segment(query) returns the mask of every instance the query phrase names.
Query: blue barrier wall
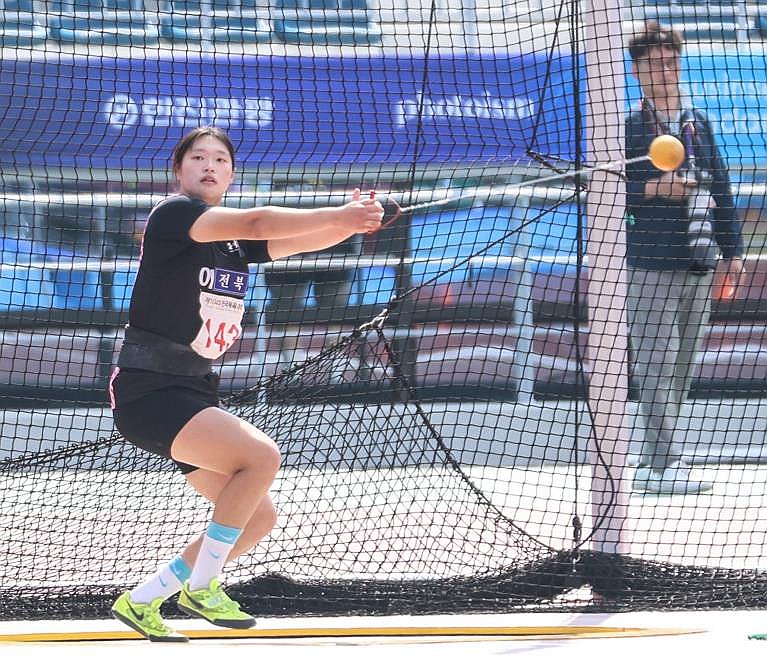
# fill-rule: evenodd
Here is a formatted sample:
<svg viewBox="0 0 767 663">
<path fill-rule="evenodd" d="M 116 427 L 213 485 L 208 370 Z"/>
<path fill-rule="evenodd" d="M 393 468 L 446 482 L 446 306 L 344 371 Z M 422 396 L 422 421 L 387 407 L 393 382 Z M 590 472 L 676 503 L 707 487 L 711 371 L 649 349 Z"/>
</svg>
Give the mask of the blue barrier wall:
<svg viewBox="0 0 767 663">
<path fill-rule="evenodd" d="M 209 56 L 174 53 L 172 58 L 136 59 L 48 54 L 43 60 L 5 60 L 0 63 L 0 155 L 7 163 L 122 168 L 167 166 L 172 147 L 186 131 L 202 124 L 217 124 L 230 132 L 246 165 L 363 164 L 523 159 L 528 150 L 563 159 L 573 159 L 572 58 L 563 53 L 550 60 L 546 54 L 455 54 L 430 56 L 324 57 L 255 57 L 224 54 Z M 683 57 L 683 78 L 696 105 L 706 110 L 718 130 L 723 153 L 732 166 L 767 164 L 767 64 L 765 54 L 688 53 Z M 627 108 L 637 101 L 640 91 L 627 66 Z M 416 141 L 418 108 L 423 106 L 423 134 Z"/>
<path fill-rule="evenodd" d="M 530 149 L 568 159 L 572 150 L 572 116 L 567 90 L 572 89 L 571 59 L 567 54 L 550 61 L 546 54 L 456 55 L 394 57 L 253 57 L 224 54 L 209 56 L 173 54 L 173 59 L 129 59 L 59 55 L 40 60 L 7 60 L 0 62 L 0 154 L 7 163 L 118 168 L 167 167 L 172 147 L 185 132 L 198 125 L 215 124 L 229 131 L 246 165 L 365 164 L 519 159 Z M 423 134 L 418 138 L 418 108 L 422 108 Z"/>
</svg>

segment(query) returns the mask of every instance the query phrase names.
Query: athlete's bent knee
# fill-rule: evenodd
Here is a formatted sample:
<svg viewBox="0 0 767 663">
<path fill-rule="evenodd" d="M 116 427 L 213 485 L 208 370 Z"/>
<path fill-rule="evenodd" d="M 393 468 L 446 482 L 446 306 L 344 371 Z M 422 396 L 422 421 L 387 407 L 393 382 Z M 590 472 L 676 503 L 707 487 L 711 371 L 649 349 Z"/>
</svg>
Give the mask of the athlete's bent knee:
<svg viewBox="0 0 767 663">
<path fill-rule="evenodd" d="M 278 515 L 275 506 L 270 502 L 268 506 L 265 510 L 264 520 L 269 530 L 273 529 L 277 522 Z"/>
<path fill-rule="evenodd" d="M 279 451 L 275 448 L 268 456 L 268 458 L 265 462 L 265 466 L 263 468 L 264 471 L 268 472 L 271 476 L 275 476 L 279 470 L 281 463 L 281 455 Z"/>
<path fill-rule="evenodd" d="M 269 439 L 263 445 L 258 458 L 254 460 L 260 470 L 275 475 L 278 471 L 282 460 L 280 451 L 276 444 L 273 440 Z"/>
</svg>

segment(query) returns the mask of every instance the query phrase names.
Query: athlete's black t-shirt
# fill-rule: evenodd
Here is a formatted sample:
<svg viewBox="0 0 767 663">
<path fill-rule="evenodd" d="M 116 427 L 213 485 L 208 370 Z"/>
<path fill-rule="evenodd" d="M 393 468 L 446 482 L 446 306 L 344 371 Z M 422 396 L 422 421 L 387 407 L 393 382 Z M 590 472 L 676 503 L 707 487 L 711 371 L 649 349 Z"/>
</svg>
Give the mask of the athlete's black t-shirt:
<svg viewBox="0 0 767 663">
<path fill-rule="evenodd" d="M 238 241 L 199 243 L 190 238 L 189 231 L 193 224 L 209 207 L 205 202 L 179 195 L 165 199 L 150 212 L 143 239 L 140 264 L 131 299 L 129 318 L 130 325 L 191 347 L 197 354 L 210 359 L 217 358 L 236 341 L 241 332 L 241 323 L 249 279 L 248 262 L 269 262 L 266 241 Z"/>
<path fill-rule="evenodd" d="M 159 203 L 150 213 L 143 237 L 139 269 L 132 293 L 129 316 L 130 326 L 159 335 L 174 342 L 187 346 L 198 355 L 211 360 L 218 358 L 237 341 L 242 332 L 241 325 L 249 278 L 248 263 L 270 262 L 266 240 L 199 243 L 190 238 L 189 231 L 193 224 L 210 207 L 206 202 L 181 195 L 174 195 Z M 197 384 L 198 378 L 187 379 L 131 369 L 122 369 L 114 376 L 115 391 L 125 396 L 125 402 L 153 390 L 174 384 Z M 113 405 L 115 394 L 111 393 Z"/>
</svg>

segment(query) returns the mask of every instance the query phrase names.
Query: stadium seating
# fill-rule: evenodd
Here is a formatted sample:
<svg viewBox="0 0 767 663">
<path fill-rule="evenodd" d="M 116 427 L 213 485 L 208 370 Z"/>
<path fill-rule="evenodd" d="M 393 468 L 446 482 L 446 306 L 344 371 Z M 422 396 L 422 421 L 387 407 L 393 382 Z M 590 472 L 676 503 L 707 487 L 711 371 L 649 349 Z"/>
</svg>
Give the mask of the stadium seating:
<svg viewBox="0 0 767 663">
<path fill-rule="evenodd" d="M 557 320 L 552 317 L 536 320 L 530 350 L 518 345 L 524 329 L 515 321 L 440 322 L 415 325 L 409 334 L 414 343 L 414 358 L 409 369 L 424 397 L 433 398 L 466 397 L 512 399 L 516 397 L 524 366 L 531 368 L 537 398 L 571 398 L 577 393 L 581 377 L 577 369 L 575 348 L 576 340 L 571 318 L 564 316 Z M 715 314 L 700 355 L 692 392 L 699 397 L 763 394 L 767 391 L 767 366 L 764 349 L 767 344 L 767 327 L 764 315 L 754 311 L 749 321 L 742 313 L 731 319 L 716 313 L 723 303 L 714 301 Z M 0 307 L 7 312 L 53 309 L 79 310 L 85 314 L 101 308 L 103 287 L 99 273 L 80 270 L 32 268 L 7 264 L 0 271 Z M 245 387 L 270 351 L 268 332 L 254 324 L 238 349 L 227 372 L 233 387 Z M 567 270 L 534 275 L 533 300 L 536 306 L 572 301 L 575 281 Z M 747 278 L 738 293 L 736 303 L 767 301 L 767 267 L 764 261 L 751 260 L 748 265 Z M 126 310 L 130 285 L 135 275 L 135 267 L 116 271 L 112 283 L 112 307 Z M 393 283 L 393 274 L 379 268 L 365 268 L 369 287 L 364 292 L 380 295 L 376 304 L 383 304 L 384 293 Z M 323 346 L 327 324 L 308 324 L 301 329 L 306 352 L 315 353 Z M 514 292 L 492 291 L 488 282 L 488 315 L 494 312 L 492 297 L 514 297 Z M 583 318 L 580 328 L 580 347 L 585 348 L 588 342 L 588 324 Z M 263 302 L 264 293 L 256 288 L 260 295 L 247 303 L 250 311 Z M 381 276 L 389 280 L 385 288 L 377 288 Z M 94 389 L 104 376 L 94 376 Z M 72 349 L 79 358 L 84 349 Z M 28 359 L 19 356 L 14 364 Z M 43 331 L 32 335 L 42 338 Z M 81 359 L 89 362 L 86 352 Z"/>
<path fill-rule="evenodd" d="M 118 269 L 112 274 L 111 295 L 111 300 L 108 307 L 119 311 L 128 311 L 132 289 L 138 268 L 138 262 L 129 269 Z"/>
<path fill-rule="evenodd" d="M 212 5 L 212 39 L 216 42 L 250 43 L 268 41 L 273 37 L 271 23 L 266 17 L 259 15 L 255 0 L 213 0 Z"/>
<path fill-rule="evenodd" d="M 547 257 L 551 258 L 576 255 L 577 249 L 578 212 L 576 204 L 564 203 L 552 208 L 552 205 L 540 207 L 532 206 L 528 208 L 525 219 L 530 239 L 530 256 L 535 257 Z"/>
<path fill-rule="evenodd" d="M 698 374 L 699 378 L 706 381 L 713 381 L 720 384 L 724 382 L 740 382 L 743 389 L 755 383 L 764 388 L 767 383 L 767 354 L 763 351 L 767 342 L 767 326 L 763 323 L 746 324 L 739 322 L 738 323 L 715 324 L 710 327 L 701 352 L 701 363 Z"/>
<path fill-rule="evenodd" d="M 413 216 L 409 229 L 409 239 L 411 254 L 416 258 L 433 260 L 435 264 L 418 268 L 431 275 L 435 269 L 440 269 L 439 261 L 452 262 L 475 255 L 490 256 L 511 256 L 515 254 L 518 236 L 512 232 L 516 224 L 512 219 L 513 213 L 512 208 L 503 208 L 477 206 L 430 213 Z"/>
<path fill-rule="evenodd" d="M 365 0 L 282 0 L 274 10 L 274 31 L 276 36 L 283 41 L 289 43 L 316 45 L 328 45 L 332 44 L 355 45 L 380 44 L 382 35 L 380 28 L 374 20 Z"/>
<path fill-rule="evenodd" d="M 757 0 L 749 5 L 749 16 L 751 32 L 749 36 L 757 37 L 762 39 L 767 38 L 767 0 Z"/>
<path fill-rule="evenodd" d="M 53 309 L 67 309 L 83 311 L 95 311 L 103 308 L 102 292 L 100 275 L 98 271 L 61 267 L 63 268 L 46 270 L 47 277 L 53 284 Z"/>
<path fill-rule="evenodd" d="M 4 311 L 38 309 L 48 309 L 53 306 L 54 290 L 52 283 L 42 269 L 36 269 L 4 264 L 0 267 L 0 310 Z"/>
<path fill-rule="evenodd" d="M 51 38 L 58 41 L 91 45 L 146 45 L 157 41 L 159 33 L 156 25 L 149 20 L 152 14 L 144 11 L 143 0 L 52 0 L 49 11 L 49 29 Z"/>
<path fill-rule="evenodd" d="M 167 0 L 161 4 L 160 13 L 160 36 L 165 39 L 182 42 L 199 42 L 205 37 L 205 31 L 209 32 L 211 28 L 209 15 L 204 15 L 199 0 Z"/>
<path fill-rule="evenodd" d="M 202 40 L 210 40 L 222 43 L 249 43 L 266 41 L 273 37 L 269 20 L 259 14 L 254 0 L 211 0 L 210 11 L 204 9 L 199 0 L 167 0 L 161 3 L 160 16 L 160 33 L 162 38 L 177 42 L 198 42 Z"/>
<path fill-rule="evenodd" d="M 383 307 L 395 293 L 395 271 L 393 267 L 379 267 L 364 267 L 356 270 L 355 279 L 353 287 L 353 296 L 355 300 L 352 304 L 367 306 L 372 305 L 379 305 Z"/>
<path fill-rule="evenodd" d="M 733 40 L 737 37 L 738 21 L 738 10 L 735 3 L 726 1 L 704 2 L 700 0 L 676 0 L 672 2 L 649 2 L 630 7 L 628 17 L 634 20 L 656 20 L 665 25 L 681 31 L 686 41 L 712 41 Z"/>
<path fill-rule="evenodd" d="M 491 308 L 501 304 L 511 308 L 515 307 L 522 263 L 512 259 L 523 251 L 521 244 L 529 239 L 526 233 L 514 232 L 520 226 L 512 208 L 477 206 L 413 216 L 409 229 L 409 244 L 414 263 L 411 269 L 412 285 L 421 287 L 412 297 L 414 308 L 430 319 L 445 306 L 463 307 L 466 315 L 493 318 L 496 312 Z"/>
<path fill-rule="evenodd" d="M 418 353 L 413 368 L 414 377 L 421 398 L 434 399 L 457 397 L 483 399 L 515 400 L 519 379 L 520 358 L 516 355 L 515 346 L 518 336 L 513 329 L 507 330 L 480 329 L 460 332 L 447 326 L 443 328 L 438 327 L 418 329 Z"/>
<path fill-rule="evenodd" d="M 34 45 L 45 41 L 47 33 L 43 18 L 44 13 L 35 11 L 35 0 L 6 0 L 3 4 L 3 9 L 0 13 L 0 43 L 5 47 L 18 47 Z"/>
<path fill-rule="evenodd" d="M 558 205 L 555 209 L 531 207 L 524 209 L 524 227 L 509 235 L 492 250 L 481 254 L 470 264 L 469 281 L 460 294 L 461 301 L 473 300 L 476 304 L 495 302 L 512 306 L 521 280 L 520 270 L 524 267 L 520 261 L 498 260 L 494 257 L 526 256 L 526 268 L 530 276 L 535 317 L 549 319 L 571 318 L 573 311 L 573 297 L 576 271 L 577 233 L 577 209 L 575 204 Z M 513 219 L 509 209 L 504 223 L 503 214 L 494 213 L 487 220 L 494 220 L 495 227 L 488 227 L 487 221 L 481 222 L 480 227 L 472 229 L 476 234 L 466 233 L 466 237 L 475 237 L 468 246 L 474 253 L 485 243 L 494 241 L 521 222 Z M 582 275 L 581 290 L 585 295 L 585 269 Z"/>
<path fill-rule="evenodd" d="M 53 398 L 66 398 L 77 400 L 96 397 L 100 405 L 105 401 L 104 383 L 110 366 L 101 361 L 102 339 L 100 332 L 86 329 L 64 329 L 51 328 L 44 330 L 0 330 L 0 380 L 5 387 L 0 393 L 7 408 L 12 401 L 7 397 L 15 392 L 16 397 L 22 396 L 24 386 L 34 391 L 39 399 L 43 393 Z"/>
</svg>

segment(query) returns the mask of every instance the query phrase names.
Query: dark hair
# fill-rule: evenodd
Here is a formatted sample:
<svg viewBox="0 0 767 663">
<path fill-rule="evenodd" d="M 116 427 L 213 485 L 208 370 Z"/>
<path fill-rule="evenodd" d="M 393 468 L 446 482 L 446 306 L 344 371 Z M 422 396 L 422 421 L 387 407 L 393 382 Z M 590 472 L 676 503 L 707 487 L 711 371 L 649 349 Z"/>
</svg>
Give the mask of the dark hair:
<svg viewBox="0 0 767 663">
<path fill-rule="evenodd" d="M 173 172 L 175 173 L 180 167 L 184 156 L 189 150 L 197 139 L 206 136 L 211 136 L 222 142 L 228 150 L 232 163 L 233 169 L 235 164 L 235 151 L 233 143 L 225 131 L 219 128 L 211 126 L 205 126 L 196 128 L 187 134 L 178 142 L 173 151 L 172 160 Z"/>
<path fill-rule="evenodd" d="M 683 43 L 682 35 L 677 31 L 671 28 L 664 28 L 656 21 L 647 21 L 644 27 L 644 31 L 635 34 L 629 42 L 628 49 L 633 62 L 644 57 L 648 54 L 649 49 L 654 47 L 669 48 L 673 49 L 677 54 L 681 54 Z"/>
</svg>

